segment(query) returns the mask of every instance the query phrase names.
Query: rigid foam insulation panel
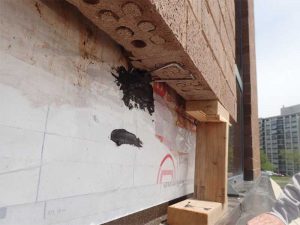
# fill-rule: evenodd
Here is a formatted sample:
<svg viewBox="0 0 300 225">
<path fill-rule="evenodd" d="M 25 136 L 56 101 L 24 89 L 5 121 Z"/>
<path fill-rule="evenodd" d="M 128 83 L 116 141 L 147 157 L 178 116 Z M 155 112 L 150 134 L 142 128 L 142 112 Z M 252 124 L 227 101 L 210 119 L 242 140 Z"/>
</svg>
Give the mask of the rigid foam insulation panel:
<svg viewBox="0 0 300 225">
<path fill-rule="evenodd" d="M 178 104 L 163 84 L 154 85 L 155 111 L 151 117 L 148 112 L 137 109 L 129 110 L 122 101 L 123 94 L 111 73 L 113 67 L 126 66 L 126 61 L 121 49 L 112 39 L 88 20 L 73 6 L 65 1 L 13 0 L 0 0 L 0 7 L 0 134 L 0 225 L 68 225 L 101 224 L 160 204 L 193 193 L 194 184 L 195 130 L 193 123 L 178 113 Z M 114 129 L 124 129 L 136 135 L 143 143 L 141 148 L 130 145 L 117 146 L 109 137 Z"/>
</svg>

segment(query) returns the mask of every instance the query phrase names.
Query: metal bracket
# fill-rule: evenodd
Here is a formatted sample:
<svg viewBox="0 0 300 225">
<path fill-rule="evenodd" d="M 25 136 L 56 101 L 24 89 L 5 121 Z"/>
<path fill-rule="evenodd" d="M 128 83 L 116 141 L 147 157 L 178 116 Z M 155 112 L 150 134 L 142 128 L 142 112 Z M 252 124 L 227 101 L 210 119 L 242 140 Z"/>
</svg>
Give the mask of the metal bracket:
<svg viewBox="0 0 300 225">
<path fill-rule="evenodd" d="M 184 78 L 172 78 L 162 79 L 158 77 L 160 76 L 154 75 L 153 76 L 153 81 L 157 82 L 161 82 L 176 81 L 194 80 L 196 79 L 193 74 L 190 73 L 186 75 L 190 77 Z M 156 73 L 160 71 L 174 67 L 178 69 L 178 70 L 182 72 L 186 71 L 187 72 L 180 64 L 176 63 L 169 63 L 159 68 L 155 69 L 149 72 L 152 74 Z"/>
<path fill-rule="evenodd" d="M 234 71 L 236 78 L 237 82 L 242 93 L 243 91 L 243 82 L 237 66 L 236 63 L 234 67 Z"/>
</svg>

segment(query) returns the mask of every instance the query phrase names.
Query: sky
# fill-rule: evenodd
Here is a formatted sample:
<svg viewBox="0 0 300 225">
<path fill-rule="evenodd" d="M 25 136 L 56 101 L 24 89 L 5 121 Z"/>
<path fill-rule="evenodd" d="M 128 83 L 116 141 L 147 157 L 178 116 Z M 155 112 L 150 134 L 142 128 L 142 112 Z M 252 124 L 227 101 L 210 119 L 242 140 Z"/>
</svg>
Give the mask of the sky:
<svg viewBox="0 0 300 225">
<path fill-rule="evenodd" d="M 300 104 L 300 0 L 254 0 L 255 6 L 255 25 L 257 76 L 258 84 L 258 93 L 259 117 L 275 116 L 280 114 L 280 107 Z"/>
</svg>

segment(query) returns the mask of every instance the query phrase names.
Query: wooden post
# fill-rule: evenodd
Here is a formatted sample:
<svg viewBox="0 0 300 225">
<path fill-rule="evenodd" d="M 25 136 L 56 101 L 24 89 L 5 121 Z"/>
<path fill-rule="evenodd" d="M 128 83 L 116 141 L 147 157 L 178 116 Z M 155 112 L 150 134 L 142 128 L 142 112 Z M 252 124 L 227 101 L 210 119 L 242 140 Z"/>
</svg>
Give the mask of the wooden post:
<svg viewBox="0 0 300 225">
<path fill-rule="evenodd" d="M 196 145 L 194 191 L 194 198 L 197 200 L 186 200 L 168 207 L 168 224 L 173 225 L 184 225 L 188 224 L 195 225 L 213 225 L 221 217 L 223 212 L 227 209 L 227 176 L 229 128 L 229 113 L 218 101 L 215 100 L 211 101 L 191 101 L 186 103 L 186 112 L 200 122 L 197 125 Z"/>
<path fill-rule="evenodd" d="M 227 176 L 228 154 L 228 130 L 229 126 L 227 122 L 200 122 L 197 128 L 196 154 L 195 167 L 195 171 L 194 196 L 196 199 L 208 201 L 218 202 L 223 204 L 223 208 L 226 208 L 227 200 Z"/>
<path fill-rule="evenodd" d="M 217 101 L 191 101 L 186 103 L 186 112 L 199 121 L 197 128 L 196 153 L 195 167 L 194 196 L 197 200 L 210 201 L 222 203 L 224 210 L 227 206 L 227 177 L 228 155 L 228 142 L 229 138 L 228 134 L 229 130 L 229 114 L 225 108 Z"/>
</svg>

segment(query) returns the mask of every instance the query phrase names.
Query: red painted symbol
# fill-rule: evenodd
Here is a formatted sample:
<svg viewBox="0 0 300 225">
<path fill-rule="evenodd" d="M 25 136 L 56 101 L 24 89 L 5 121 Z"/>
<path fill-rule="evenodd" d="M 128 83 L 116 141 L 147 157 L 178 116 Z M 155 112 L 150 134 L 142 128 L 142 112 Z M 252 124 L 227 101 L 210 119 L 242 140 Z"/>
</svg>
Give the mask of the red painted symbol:
<svg viewBox="0 0 300 225">
<path fill-rule="evenodd" d="M 163 159 L 160 164 L 160 165 L 157 177 L 157 184 L 160 184 L 166 182 L 172 182 L 175 177 L 175 166 L 173 158 L 170 154 L 167 154 Z"/>
</svg>

